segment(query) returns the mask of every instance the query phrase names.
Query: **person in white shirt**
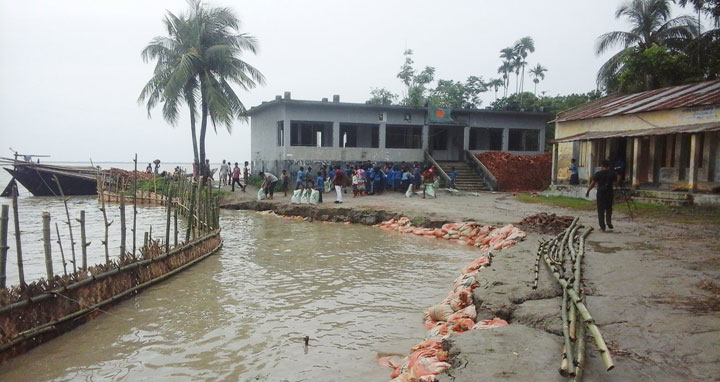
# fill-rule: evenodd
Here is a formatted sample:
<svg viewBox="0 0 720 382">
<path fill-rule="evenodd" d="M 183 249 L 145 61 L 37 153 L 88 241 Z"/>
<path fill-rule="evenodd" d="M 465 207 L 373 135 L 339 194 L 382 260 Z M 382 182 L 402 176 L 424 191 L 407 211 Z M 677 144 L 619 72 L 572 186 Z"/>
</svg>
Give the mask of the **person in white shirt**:
<svg viewBox="0 0 720 382">
<path fill-rule="evenodd" d="M 271 200 L 273 199 L 274 190 L 278 182 L 278 178 L 271 173 L 267 172 L 259 172 L 260 177 L 264 180 L 263 187 L 265 191 L 266 199 Z"/>
</svg>

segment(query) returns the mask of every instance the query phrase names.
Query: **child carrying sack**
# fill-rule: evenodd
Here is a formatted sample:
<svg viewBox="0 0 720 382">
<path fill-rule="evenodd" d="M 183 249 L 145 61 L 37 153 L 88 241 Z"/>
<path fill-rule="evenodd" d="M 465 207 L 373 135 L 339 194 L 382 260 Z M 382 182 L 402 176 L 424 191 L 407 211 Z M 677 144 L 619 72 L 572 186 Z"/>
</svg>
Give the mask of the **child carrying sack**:
<svg viewBox="0 0 720 382">
<path fill-rule="evenodd" d="M 266 197 L 264 188 L 260 188 L 257 195 L 257 200 L 264 200 Z"/>
<path fill-rule="evenodd" d="M 405 194 L 406 197 L 409 198 L 413 195 L 413 184 L 410 184 Z"/>
<path fill-rule="evenodd" d="M 306 192 L 302 193 L 302 195 L 300 199 L 300 204 L 310 204 L 310 199 L 311 191 L 313 190 L 307 189 Z"/>
<path fill-rule="evenodd" d="M 310 204 L 314 205 L 318 204 L 320 195 L 320 191 L 316 190 L 312 190 L 311 195 L 309 201 Z"/>
<path fill-rule="evenodd" d="M 291 203 L 294 204 L 300 204 L 301 202 L 301 200 L 302 190 L 294 190 L 291 199 Z"/>
</svg>

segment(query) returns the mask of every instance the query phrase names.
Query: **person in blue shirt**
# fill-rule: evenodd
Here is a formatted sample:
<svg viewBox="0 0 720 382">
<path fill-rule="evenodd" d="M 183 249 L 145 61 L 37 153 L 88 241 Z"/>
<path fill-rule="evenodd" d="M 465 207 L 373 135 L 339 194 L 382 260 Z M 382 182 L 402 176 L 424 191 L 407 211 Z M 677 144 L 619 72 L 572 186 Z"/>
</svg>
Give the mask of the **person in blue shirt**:
<svg viewBox="0 0 720 382">
<path fill-rule="evenodd" d="M 414 183 L 414 187 L 417 191 L 418 190 L 420 186 L 422 178 L 421 177 L 421 170 L 420 165 L 416 163 L 414 169 L 413 168 Z"/>
<path fill-rule="evenodd" d="M 578 168 L 575 158 L 571 158 L 571 163 L 568 169 L 569 169 L 571 176 L 570 174 L 570 179 L 569 184 L 572 185 L 579 185 L 579 181 Z"/>
<path fill-rule="evenodd" d="M 368 190 L 367 194 L 370 195 L 374 194 L 374 171 L 375 171 L 373 167 L 369 167 L 365 172 L 366 180 L 366 186 Z"/>
<path fill-rule="evenodd" d="M 385 176 L 384 174 L 378 166 L 373 172 L 373 190 L 375 194 L 380 194 L 383 192 L 384 188 L 384 184 Z"/>
<path fill-rule="evenodd" d="M 411 183 L 412 176 L 408 168 L 403 168 L 403 170 L 401 180 L 401 191 L 407 191 Z"/>
<path fill-rule="evenodd" d="M 295 190 L 302 189 L 304 189 L 304 185 L 306 173 L 304 170 L 304 167 L 301 166 L 299 170 L 297 171 L 296 176 L 296 185 Z"/>
<path fill-rule="evenodd" d="M 458 175 L 458 172 L 455 167 L 451 167 L 451 171 L 449 175 L 450 179 L 450 188 L 451 188 L 455 189 L 456 187 L 455 183 Z"/>
<path fill-rule="evenodd" d="M 324 180 L 321 172 L 317 172 L 316 184 L 316 188 L 319 192 L 319 196 L 318 203 L 322 203 L 322 197 L 324 190 Z"/>
</svg>

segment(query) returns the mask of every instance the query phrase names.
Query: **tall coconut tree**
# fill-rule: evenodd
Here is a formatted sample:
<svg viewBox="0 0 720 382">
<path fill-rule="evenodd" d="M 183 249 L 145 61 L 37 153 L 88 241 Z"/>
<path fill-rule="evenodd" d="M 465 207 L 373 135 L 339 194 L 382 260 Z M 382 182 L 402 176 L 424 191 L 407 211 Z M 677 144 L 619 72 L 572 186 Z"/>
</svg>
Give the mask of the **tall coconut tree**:
<svg viewBox="0 0 720 382">
<path fill-rule="evenodd" d="M 545 78 L 545 74 L 543 73 L 547 72 L 547 68 L 543 67 L 542 65 L 538 63 L 535 67 L 530 69 L 529 73 L 533 77 L 533 81 L 535 85 L 534 92 L 535 97 L 537 93 L 537 86 L 539 82 Z"/>
<path fill-rule="evenodd" d="M 203 170 L 206 157 L 205 142 L 209 118 L 215 130 L 218 125 L 224 126 L 231 132 L 233 120 L 246 118 L 246 108 L 230 84 L 235 84 L 246 91 L 265 81 L 264 76 L 255 68 L 240 58 L 245 51 L 257 53 L 257 41 L 253 36 L 239 32 L 240 22 L 230 8 L 206 7 L 200 0 L 189 0 L 190 9 L 186 15 L 176 17 L 168 12 L 168 19 L 172 20 L 173 29 L 168 27 L 169 37 L 156 37 L 146 49 L 148 59 L 158 59 L 155 74 L 141 94 L 141 100 L 148 98 L 148 109 L 152 108 L 160 99 L 165 103 L 163 110 L 165 118 L 173 122 L 173 109 L 176 117 L 179 101 L 185 101 L 191 109 L 191 128 L 194 138 L 195 118 L 198 103 L 200 110 L 200 133 L 196 158 Z M 163 64 L 166 60 L 171 64 Z"/>
<path fill-rule="evenodd" d="M 520 84 L 520 93 L 522 93 L 524 89 L 525 67 L 528 63 L 524 61 L 527 58 L 528 54 L 534 52 L 535 50 L 534 40 L 529 36 L 527 36 L 522 38 L 515 43 L 514 48 L 516 55 L 522 58 L 521 62 L 520 62 L 522 74 Z"/>
<path fill-rule="evenodd" d="M 495 96 L 495 100 L 497 100 L 497 94 L 498 90 L 500 87 L 504 87 L 505 83 L 505 79 L 496 78 L 498 79 L 490 79 L 486 84 L 487 87 L 495 89 L 494 90 Z"/>
<path fill-rule="evenodd" d="M 622 72 L 624 61 L 633 53 L 637 51 L 642 52 L 654 45 L 666 46 L 672 51 L 681 51 L 694 36 L 697 27 L 695 19 L 690 16 L 682 16 L 675 18 L 671 18 L 670 2 L 666 0 L 631 0 L 619 6 L 615 14 L 616 18 L 627 18 L 632 28 L 628 31 L 612 31 L 599 36 L 596 43 L 596 54 L 600 55 L 619 45 L 622 49 L 602 65 L 597 76 L 598 85 L 606 87 Z"/>
<path fill-rule="evenodd" d="M 514 70 L 512 63 L 515 60 L 516 54 L 515 50 L 511 47 L 507 47 L 500 51 L 500 58 L 503 59 L 503 63 L 498 69 L 498 73 L 502 73 L 505 81 L 504 88 L 504 97 L 507 97 L 507 91 L 510 85 L 510 78 L 509 74 Z"/>
</svg>

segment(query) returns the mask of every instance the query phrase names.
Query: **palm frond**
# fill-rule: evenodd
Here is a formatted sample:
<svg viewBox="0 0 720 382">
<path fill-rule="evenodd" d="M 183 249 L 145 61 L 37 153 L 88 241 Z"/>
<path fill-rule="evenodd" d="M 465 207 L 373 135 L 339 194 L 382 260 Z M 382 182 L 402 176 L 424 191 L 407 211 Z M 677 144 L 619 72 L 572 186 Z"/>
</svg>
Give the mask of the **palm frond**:
<svg viewBox="0 0 720 382">
<path fill-rule="evenodd" d="M 602 54 L 612 47 L 620 45 L 624 48 L 626 48 L 641 41 L 641 37 L 633 33 L 621 31 L 612 31 L 604 34 L 598 37 L 596 44 L 596 54 L 598 55 Z"/>
</svg>

